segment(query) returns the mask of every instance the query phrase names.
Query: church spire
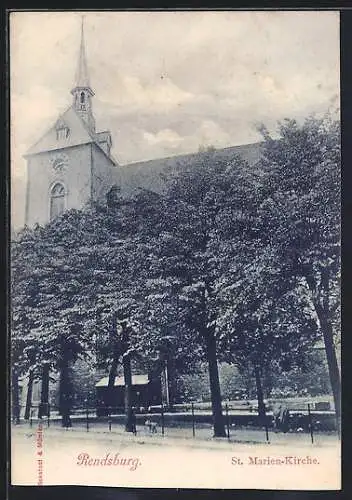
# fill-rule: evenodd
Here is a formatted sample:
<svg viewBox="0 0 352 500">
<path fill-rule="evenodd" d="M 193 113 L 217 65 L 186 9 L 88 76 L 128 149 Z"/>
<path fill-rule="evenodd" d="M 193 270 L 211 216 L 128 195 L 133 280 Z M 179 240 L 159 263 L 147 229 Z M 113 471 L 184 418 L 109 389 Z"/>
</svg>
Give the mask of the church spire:
<svg viewBox="0 0 352 500">
<path fill-rule="evenodd" d="M 90 88 L 88 69 L 85 50 L 84 29 L 84 19 L 82 15 L 81 28 L 81 39 L 79 57 L 77 70 L 76 77 L 76 87 L 86 88 Z"/>
<path fill-rule="evenodd" d="M 85 48 L 84 29 L 84 20 L 82 16 L 81 29 L 81 38 L 78 62 L 76 77 L 75 82 L 75 87 L 70 91 L 74 98 L 73 101 L 73 106 L 77 112 L 86 123 L 92 132 L 95 132 L 95 121 L 92 112 L 91 97 L 95 95 L 90 85 Z"/>
</svg>

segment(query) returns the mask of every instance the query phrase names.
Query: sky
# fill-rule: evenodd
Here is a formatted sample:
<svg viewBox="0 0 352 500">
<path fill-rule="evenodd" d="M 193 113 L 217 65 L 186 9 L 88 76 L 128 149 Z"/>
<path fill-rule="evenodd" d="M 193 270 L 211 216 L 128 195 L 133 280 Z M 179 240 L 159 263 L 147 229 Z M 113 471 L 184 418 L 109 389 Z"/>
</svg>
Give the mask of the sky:
<svg viewBox="0 0 352 500">
<path fill-rule="evenodd" d="M 253 11 L 123 12 L 101 12 L 15 12 L 10 15 L 10 62 L 12 221 L 15 227 L 23 223 L 26 174 L 26 164 L 22 156 L 55 122 L 57 118 L 71 103 L 79 50 L 81 17 L 84 13 L 86 49 L 91 85 L 95 93 L 93 108 L 98 130 L 110 130 L 113 138 L 113 156 L 122 164 L 197 151 L 199 147 L 212 145 L 218 148 L 260 141 L 256 124 L 263 123 L 274 131 L 277 121 L 287 117 L 302 120 L 310 114 L 320 115 L 339 106 L 339 13 L 332 11 Z"/>
</svg>

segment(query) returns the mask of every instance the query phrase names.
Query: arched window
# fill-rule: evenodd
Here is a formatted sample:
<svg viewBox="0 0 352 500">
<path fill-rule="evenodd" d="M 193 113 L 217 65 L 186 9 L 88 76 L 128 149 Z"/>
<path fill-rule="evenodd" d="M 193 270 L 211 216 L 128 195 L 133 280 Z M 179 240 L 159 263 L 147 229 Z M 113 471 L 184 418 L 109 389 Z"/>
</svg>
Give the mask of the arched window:
<svg viewBox="0 0 352 500">
<path fill-rule="evenodd" d="M 85 99 L 85 95 L 84 92 L 81 92 L 80 97 L 80 101 L 83 105 Z"/>
<path fill-rule="evenodd" d="M 66 194 L 64 186 L 60 183 L 56 183 L 51 189 L 50 196 L 50 220 L 52 220 L 60 215 L 65 209 L 65 196 Z"/>
</svg>

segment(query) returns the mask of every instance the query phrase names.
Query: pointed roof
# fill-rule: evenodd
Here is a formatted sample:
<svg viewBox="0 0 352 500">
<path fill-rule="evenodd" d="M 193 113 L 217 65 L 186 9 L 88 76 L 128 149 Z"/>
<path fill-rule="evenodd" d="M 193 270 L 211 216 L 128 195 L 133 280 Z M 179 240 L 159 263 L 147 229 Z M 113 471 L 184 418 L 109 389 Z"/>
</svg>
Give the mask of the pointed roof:
<svg viewBox="0 0 352 500">
<path fill-rule="evenodd" d="M 74 90 L 78 88 L 85 88 L 90 90 L 93 95 L 93 92 L 90 86 L 88 68 L 85 49 L 84 28 L 83 18 L 82 16 L 81 33 L 81 38 L 79 56 L 77 69 L 76 73 L 75 84 Z"/>
<path fill-rule="evenodd" d="M 91 133 L 82 119 L 75 110 L 73 106 L 70 106 L 65 112 L 61 114 L 54 124 L 26 153 L 25 157 L 32 155 L 49 151 L 64 149 L 75 146 L 84 144 L 93 143 L 98 146 L 101 151 L 105 154 L 114 165 L 117 161 L 113 159 L 111 155 L 108 155 L 100 145 L 96 136 L 96 134 Z M 68 129 L 68 135 L 62 138 L 57 134 L 57 130 L 64 127 Z"/>
<path fill-rule="evenodd" d="M 92 137 L 83 123 L 83 121 L 77 114 L 71 105 L 55 122 L 53 126 L 27 151 L 26 155 L 30 155 L 52 150 L 65 148 L 87 143 L 92 142 L 93 138 Z M 69 129 L 69 135 L 63 139 L 58 138 L 57 129 L 61 128 L 63 124 Z"/>
</svg>

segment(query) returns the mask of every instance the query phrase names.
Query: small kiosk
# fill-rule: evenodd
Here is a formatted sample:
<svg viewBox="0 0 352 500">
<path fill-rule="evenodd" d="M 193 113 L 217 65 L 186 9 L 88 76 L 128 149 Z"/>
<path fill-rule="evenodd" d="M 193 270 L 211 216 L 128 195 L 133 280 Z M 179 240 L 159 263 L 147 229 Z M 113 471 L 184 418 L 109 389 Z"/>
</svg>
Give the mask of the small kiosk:
<svg viewBox="0 0 352 500">
<path fill-rule="evenodd" d="M 96 383 L 97 405 L 97 416 L 106 416 L 110 414 L 124 414 L 125 388 L 124 376 L 115 378 L 114 388 L 109 392 L 108 385 L 109 377 L 104 377 Z M 151 379 L 145 374 L 132 376 L 132 405 L 138 412 L 147 410 L 149 406 L 161 404 L 161 382 L 160 377 Z"/>
</svg>

